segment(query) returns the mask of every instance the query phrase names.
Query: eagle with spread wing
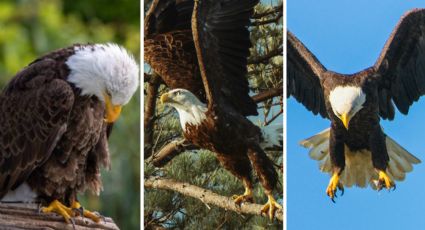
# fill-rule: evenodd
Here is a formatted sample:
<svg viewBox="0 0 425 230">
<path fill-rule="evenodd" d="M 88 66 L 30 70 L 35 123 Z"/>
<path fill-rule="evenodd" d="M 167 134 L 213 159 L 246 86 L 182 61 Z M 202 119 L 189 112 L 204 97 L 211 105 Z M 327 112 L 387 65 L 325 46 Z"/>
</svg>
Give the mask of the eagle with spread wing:
<svg viewBox="0 0 425 230">
<path fill-rule="evenodd" d="M 102 188 L 100 173 L 100 167 L 110 168 L 108 139 L 112 126 L 120 114 L 122 106 L 128 103 L 138 86 L 139 69 L 133 57 L 123 48 L 115 44 L 94 44 L 90 45 L 77 45 L 51 52 L 39 58 L 20 71 L 7 85 L 0 95 L 0 198 L 2 202 L 12 202 L 21 201 L 28 202 L 41 199 L 48 206 L 41 209 L 45 213 L 58 213 L 69 223 L 76 215 L 81 215 L 99 222 L 99 216 L 81 208 L 77 198 L 77 193 L 88 189 L 98 194 Z"/>
<path fill-rule="evenodd" d="M 407 173 L 413 170 L 413 164 L 419 164 L 420 160 L 407 151 L 382 131 L 379 118 L 393 120 L 395 115 L 395 107 L 403 114 L 407 115 L 411 105 L 425 94 L 425 9 L 414 9 L 403 16 L 387 41 L 377 61 L 373 66 L 354 74 L 349 75 L 337 73 L 326 69 L 316 58 L 292 33 L 288 32 L 287 54 L 288 58 L 288 79 L 287 92 L 310 111 L 331 120 L 331 128 L 301 142 L 303 146 L 311 148 L 310 155 L 313 159 L 320 161 L 320 170 L 332 174 L 326 193 L 333 201 L 337 189 L 343 190 L 344 186 L 349 187 L 356 185 L 360 187 L 366 187 L 369 183 L 372 188 L 380 190 L 384 188 L 390 189 L 395 187 L 395 181 L 403 181 Z"/>
<path fill-rule="evenodd" d="M 265 146 L 276 145 L 281 146 L 282 127 L 275 127 L 262 130 L 245 117 L 251 115 L 258 115 L 256 104 L 249 95 L 249 86 L 247 78 L 247 59 L 251 45 L 248 27 L 253 10 L 259 0 L 154 0 L 145 20 L 145 60 L 162 78 L 165 83 L 171 90 L 160 97 L 162 102 L 175 108 L 179 114 L 180 121 L 184 136 L 189 141 L 197 146 L 214 152 L 222 166 L 244 182 L 245 194 L 232 196 L 237 205 L 247 201 L 252 201 L 252 193 L 253 185 L 251 176 L 252 166 L 256 172 L 268 198 L 268 202 L 264 206 L 261 211 L 273 218 L 276 209 L 281 209 L 280 205 L 274 198 L 272 193 L 278 180 L 278 176 L 272 161 L 268 158 L 264 151 Z"/>
</svg>

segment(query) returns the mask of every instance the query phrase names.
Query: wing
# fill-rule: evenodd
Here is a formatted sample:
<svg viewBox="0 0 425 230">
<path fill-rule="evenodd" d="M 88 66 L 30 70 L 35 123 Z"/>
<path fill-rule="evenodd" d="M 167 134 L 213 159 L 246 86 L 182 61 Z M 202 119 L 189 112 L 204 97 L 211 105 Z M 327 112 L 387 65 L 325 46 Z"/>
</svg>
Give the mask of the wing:
<svg viewBox="0 0 425 230">
<path fill-rule="evenodd" d="M 182 30 L 191 30 L 191 18 L 194 4 L 193 0 L 154 0 L 145 18 L 145 36 L 150 36 L 156 34 L 161 34 L 166 33 L 171 31 Z"/>
<path fill-rule="evenodd" d="M 206 102 L 202 80 L 199 74 L 199 69 L 191 29 L 191 18 L 194 4 L 193 0 L 177 1 L 179 0 L 155 0 L 152 4 L 147 14 L 145 21 L 144 56 L 145 60 L 162 79 L 168 87 L 172 89 L 179 88 L 187 89 L 197 96 L 201 101 Z"/>
<path fill-rule="evenodd" d="M 320 114 L 323 118 L 328 118 L 328 115 L 326 111 L 323 89 L 321 83 L 321 76 L 327 70 L 310 51 L 305 47 L 303 43 L 296 38 L 292 33 L 288 31 L 287 36 L 287 95 L 292 96 L 299 102 L 303 104 L 308 110 L 313 112 L 314 115 Z"/>
<path fill-rule="evenodd" d="M 67 82 L 54 78 L 56 72 L 51 69 L 56 67 L 56 61 L 49 59 L 45 59 L 34 63 L 29 66 L 16 75 L 0 96 L 0 197 L 3 197 L 9 190 L 14 189 L 27 179 L 31 172 L 45 162 L 50 156 L 54 148 L 64 132 L 66 131 L 68 118 L 74 101 L 74 94 L 72 89 Z"/>
<path fill-rule="evenodd" d="M 258 0 L 200 0 L 195 2 L 194 11 L 192 17 L 192 31 L 200 69 L 207 100 L 210 108 L 216 105 L 224 103 L 233 107 L 243 115 L 257 115 L 257 107 L 254 101 L 249 97 L 249 87 L 247 77 L 247 58 L 250 54 L 249 49 L 251 47 L 250 38 L 248 27 L 254 6 L 258 3 Z"/>
<path fill-rule="evenodd" d="M 380 116 L 385 119 L 394 119 L 394 107 L 393 102 L 401 113 L 407 114 L 410 106 L 422 96 L 425 92 L 425 9 L 415 9 L 405 14 L 401 19 L 386 43 L 374 67 L 378 72 L 380 86 L 379 89 L 379 108 Z"/>
</svg>

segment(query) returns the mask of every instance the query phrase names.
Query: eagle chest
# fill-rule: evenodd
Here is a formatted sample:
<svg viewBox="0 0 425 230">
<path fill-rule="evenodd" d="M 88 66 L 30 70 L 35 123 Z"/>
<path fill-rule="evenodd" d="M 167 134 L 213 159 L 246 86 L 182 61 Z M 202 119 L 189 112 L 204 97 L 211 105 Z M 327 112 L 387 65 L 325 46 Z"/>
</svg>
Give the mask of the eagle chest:
<svg viewBox="0 0 425 230">
<path fill-rule="evenodd" d="M 217 135 L 216 129 L 214 124 L 211 120 L 207 118 L 207 119 L 197 125 L 191 124 L 186 124 L 185 127 L 184 134 L 185 138 L 194 144 L 202 148 L 208 149 L 208 150 L 217 152 L 216 145 L 213 143 L 217 143 L 213 140 L 215 140 Z"/>
<path fill-rule="evenodd" d="M 104 105 L 99 101 L 94 98 L 85 98 L 81 100 L 76 102 L 70 116 L 70 126 L 67 127 L 71 128 L 64 134 L 64 137 L 70 140 L 64 143 L 68 143 L 68 148 L 73 149 L 78 154 L 85 155 L 96 144 L 99 139 L 101 130 L 103 124 L 104 110 Z M 65 142 L 61 141 L 60 145 Z"/>
</svg>

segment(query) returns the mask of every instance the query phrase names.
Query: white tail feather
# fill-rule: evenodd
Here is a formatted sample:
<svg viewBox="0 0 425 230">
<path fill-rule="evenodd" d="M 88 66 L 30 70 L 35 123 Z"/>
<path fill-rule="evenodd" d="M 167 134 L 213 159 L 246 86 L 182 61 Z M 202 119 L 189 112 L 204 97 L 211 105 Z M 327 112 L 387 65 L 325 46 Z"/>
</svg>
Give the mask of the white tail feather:
<svg viewBox="0 0 425 230">
<path fill-rule="evenodd" d="M 346 187 L 351 187 L 355 185 L 359 187 L 366 187 L 369 183 L 373 189 L 376 189 L 376 182 L 378 178 L 378 174 L 372 164 L 371 152 L 367 150 L 363 150 L 354 152 L 350 151 L 348 147 L 345 147 L 345 168 L 340 177 L 340 182 Z M 422 162 L 398 144 L 390 137 L 386 136 L 386 145 L 388 153 L 390 159 L 387 170 L 388 175 L 394 180 L 399 181 L 403 181 L 407 173 L 413 171 L 413 165 Z M 329 151 L 329 142 L 330 130 L 329 128 L 307 139 L 300 142 L 302 146 L 310 149 L 309 155 L 313 159 L 318 161 L 320 170 L 326 173 L 332 174 L 332 169 Z"/>
<path fill-rule="evenodd" d="M 270 148 L 278 146 L 278 147 L 282 147 L 283 139 L 283 125 L 281 124 L 276 124 L 274 125 L 270 125 L 261 127 L 262 135 L 263 138 L 260 144 L 260 145 L 263 149 Z"/>
</svg>

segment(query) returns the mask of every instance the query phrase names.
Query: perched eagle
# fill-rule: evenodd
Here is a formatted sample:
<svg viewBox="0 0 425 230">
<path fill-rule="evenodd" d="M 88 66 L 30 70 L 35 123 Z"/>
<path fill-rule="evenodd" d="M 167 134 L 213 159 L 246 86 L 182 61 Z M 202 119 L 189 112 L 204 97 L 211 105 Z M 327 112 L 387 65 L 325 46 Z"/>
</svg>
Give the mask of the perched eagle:
<svg viewBox="0 0 425 230">
<path fill-rule="evenodd" d="M 278 180 L 278 176 L 271 161 L 264 152 L 265 145 L 279 145 L 279 138 L 282 134 L 282 127 L 276 127 L 262 130 L 249 121 L 246 116 L 258 114 L 256 104 L 249 95 L 249 87 L 247 79 L 247 59 L 251 45 L 248 27 L 253 10 L 259 0 L 188 0 L 184 1 L 172 0 L 154 0 L 147 14 L 145 22 L 145 59 L 156 72 L 160 75 L 167 86 L 173 89 L 161 96 L 161 101 L 173 107 L 178 111 L 185 138 L 197 146 L 215 152 L 218 159 L 223 166 L 244 183 L 245 191 L 243 195 L 232 197 L 238 205 L 246 201 L 252 201 L 252 190 L 253 186 L 251 177 L 252 165 L 268 197 L 268 202 L 264 205 L 262 212 L 268 213 L 269 217 L 273 218 L 275 210 L 282 208 L 273 197 L 272 192 Z"/>
<path fill-rule="evenodd" d="M 47 207 L 42 208 L 42 212 L 48 213 L 53 212 L 63 216 L 68 223 L 75 215 L 83 215 L 98 222 L 99 216 L 82 209 L 77 199 L 77 193 L 88 189 L 96 193 L 101 190 L 100 167 L 110 167 L 108 144 L 108 137 L 114 122 L 120 115 L 121 107 L 128 103 L 138 86 L 139 69 L 133 57 L 123 48 L 114 44 L 95 44 L 93 45 L 76 45 L 52 52 L 36 60 L 21 71 L 11 80 L 0 95 L 0 197 L 2 202 L 24 201 L 28 202 L 40 199 Z"/>
<path fill-rule="evenodd" d="M 333 200 L 337 189 L 354 185 L 365 187 L 369 184 L 375 189 L 390 188 L 395 187 L 394 180 L 403 181 L 406 173 L 411 171 L 413 164 L 417 164 L 421 161 L 408 152 L 383 132 L 380 123 L 380 118 L 393 120 L 395 115 L 395 106 L 402 114 L 408 114 L 409 107 L 425 93 L 425 9 L 415 9 L 404 15 L 398 24 L 385 45 L 375 65 L 357 73 L 350 75 L 341 74 L 327 70 L 315 57 L 292 33 L 288 32 L 287 52 L 288 56 L 288 79 L 287 92 L 311 111 L 331 120 L 331 127 L 321 133 L 301 142 L 303 146 L 311 148 L 310 156 L 320 162 L 320 169 L 332 175 L 326 191 L 328 196 Z"/>
</svg>

